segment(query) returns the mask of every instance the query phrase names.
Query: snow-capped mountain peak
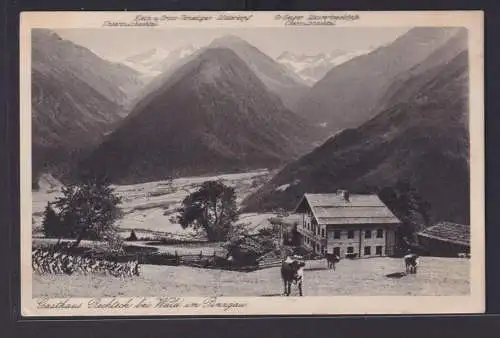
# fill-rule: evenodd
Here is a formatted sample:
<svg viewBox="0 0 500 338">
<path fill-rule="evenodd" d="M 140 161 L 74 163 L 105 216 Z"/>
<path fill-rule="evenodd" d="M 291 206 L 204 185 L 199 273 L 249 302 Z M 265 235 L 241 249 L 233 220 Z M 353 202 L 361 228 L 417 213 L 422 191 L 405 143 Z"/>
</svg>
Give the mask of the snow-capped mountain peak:
<svg viewBox="0 0 500 338">
<path fill-rule="evenodd" d="M 297 55 L 287 51 L 284 52 L 275 60 L 282 64 L 300 77 L 309 84 L 313 84 L 321 79 L 330 69 L 347 61 L 357 56 L 368 53 L 371 50 L 357 50 L 351 51 L 335 50 L 330 53 L 321 53 L 309 55 L 305 54 L 301 54 Z"/>
<path fill-rule="evenodd" d="M 166 70 L 179 61 L 195 52 L 199 47 L 192 45 L 188 45 L 172 51 L 159 47 L 150 49 L 135 55 L 130 56 L 120 61 L 145 75 L 154 76 L 159 74 Z"/>
<path fill-rule="evenodd" d="M 124 61 L 130 62 L 133 63 L 139 63 L 145 65 L 153 63 L 156 61 L 161 60 L 167 57 L 170 53 L 168 50 L 161 48 L 153 48 L 143 52 L 127 57 Z"/>
</svg>

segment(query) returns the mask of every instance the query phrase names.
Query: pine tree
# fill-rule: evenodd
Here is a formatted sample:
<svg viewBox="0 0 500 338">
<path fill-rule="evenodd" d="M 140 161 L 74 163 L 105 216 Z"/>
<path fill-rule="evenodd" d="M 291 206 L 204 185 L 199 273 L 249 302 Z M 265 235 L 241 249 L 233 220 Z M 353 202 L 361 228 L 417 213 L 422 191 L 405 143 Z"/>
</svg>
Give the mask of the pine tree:
<svg viewBox="0 0 500 338">
<path fill-rule="evenodd" d="M 50 202 L 48 202 L 46 207 L 44 211 L 44 216 L 42 224 L 42 229 L 45 237 L 50 238 L 59 238 L 65 236 L 64 232 L 63 225 L 59 217 L 56 212 L 52 207 Z"/>
<path fill-rule="evenodd" d="M 129 241 L 137 241 L 138 239 L 136 234 L 134 230 L 132 230 L 129 237 L 126 239 Z"/>
</svg>

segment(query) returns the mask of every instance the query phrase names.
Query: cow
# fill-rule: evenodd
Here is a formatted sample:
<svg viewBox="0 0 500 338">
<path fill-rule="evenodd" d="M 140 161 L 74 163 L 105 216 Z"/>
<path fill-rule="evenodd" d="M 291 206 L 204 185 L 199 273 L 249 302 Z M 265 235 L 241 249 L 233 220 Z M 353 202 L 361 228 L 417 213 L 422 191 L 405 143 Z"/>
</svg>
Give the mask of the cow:
<svg viewBox="0 0 500 338">
<path fill-rule="evenodd" d="M 297 258 L 293 259 L 289 257 L 282 263 L 281 271 L 281 275 L 284 285 L 284 296 L 290 296 L 292 283 L 295 283 L 298 287 L 300 296 L 303 296 L 303 292 L 302 288 L 303 284 L 305 262 Z"/>
<path fill-rule="evenodd" d="M 327 261 L 328 269 L 333 268 L 334 271 L 335 269 L 335 265 L 340 261 L 340 257 L 338 255 L 334 254 L 326 253 L 325 256 Z"/>
<path fill-rule="evenodd" d="M 417 272 L 418 259 L 418 255 L 413 253 L 408 253 L 408 254 L 404 256 L 404 260 L 407 274 L 408 273 L 412 273 L 416 274 Z"/>
</svg>

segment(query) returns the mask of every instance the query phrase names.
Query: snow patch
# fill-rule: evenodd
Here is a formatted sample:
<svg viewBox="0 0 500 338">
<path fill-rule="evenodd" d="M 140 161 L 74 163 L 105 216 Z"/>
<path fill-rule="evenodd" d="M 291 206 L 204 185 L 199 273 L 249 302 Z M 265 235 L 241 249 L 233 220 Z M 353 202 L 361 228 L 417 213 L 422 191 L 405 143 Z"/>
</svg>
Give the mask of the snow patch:
<svg viewBox="0 0 500 338">
<path fill-rule="evenodd" d="M 293 181 L 292 183 L 288 183 L 280 186 L 275 189 L 275 191 L 281 191 L 281 192 L 285 191 L 292 186 L 294 186 L 300 183 L 300 180 L 296 179 L 298 180 Z"/>
<path fill-rule="evenodd" d="M 54 178 L 51 174 L 45 173 L 39 177 L 38 182 L 39 190 L 41 191 L 45 191 L 58 190 L 62 186 L 61 182 Z"/>
</svg>

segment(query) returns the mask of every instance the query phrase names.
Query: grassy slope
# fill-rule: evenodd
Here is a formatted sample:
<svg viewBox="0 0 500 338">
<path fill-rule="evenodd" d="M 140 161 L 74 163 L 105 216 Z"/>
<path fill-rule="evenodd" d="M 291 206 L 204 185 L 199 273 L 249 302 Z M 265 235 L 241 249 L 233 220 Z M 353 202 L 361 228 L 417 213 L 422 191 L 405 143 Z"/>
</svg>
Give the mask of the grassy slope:
<svg viewBox="0 0 500 338">
<path fill-rule="evenodd" d="M 283 291 L 278 267 L 249 273 L 178 267 L 144 265 L 142 276 L 125 280 L 99 276 L 34 275 L 33 284 L 33 297 L 47 296 L 54 297 L 156 296 L 278 296 Z M 304 296 L 379 295 L 415 295 L 424 296 L 465 295 L 470 292 L 469 285 L 470 262 L 466 259 L 422 257 L 419 274 L 406 276 L 400 279 L 386 278 L 387 274 L 404 271 L 402 260 L 389 258 L 376 258 L 351 261 L 345 259 L 339 263 L 336 271 L 325 269 L 325 260 L 307 262 L 305 275 Z M 297 289 L 293 288 L 292 295 L 296 295 Z"/>
</svg>

